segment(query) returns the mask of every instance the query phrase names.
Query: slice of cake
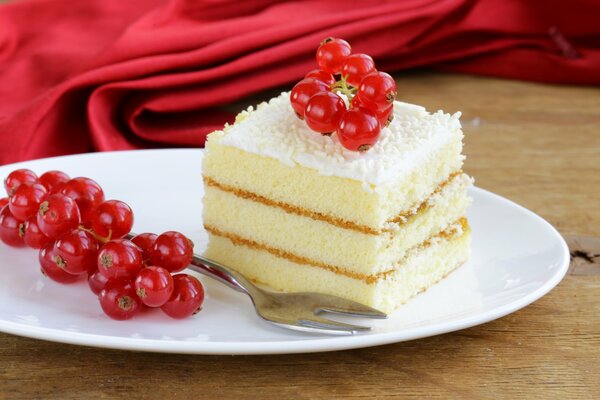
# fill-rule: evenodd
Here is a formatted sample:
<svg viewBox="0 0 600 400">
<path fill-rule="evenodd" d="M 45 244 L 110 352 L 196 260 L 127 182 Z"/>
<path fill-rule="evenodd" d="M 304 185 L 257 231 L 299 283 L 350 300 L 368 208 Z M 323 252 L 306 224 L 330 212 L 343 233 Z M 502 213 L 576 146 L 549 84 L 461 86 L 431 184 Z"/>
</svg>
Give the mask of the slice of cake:
<svg viewBox="0 0 600 400">
<path fill-rule="evenodd" d="M 239 114 L 234 124 L 209 135 L 203 162 L 204 196 L 204 225 L 209 234 L 209 243 L 205 255 L 237 270 L 255 282 L 283 291 L 316 291 L 345 297 L 389 312 L 442 279 L 468 259 L 470 244 L 470 230 L 465 216 L 470 200 L 466 192 L 472 181 L 461 170 L 464 161 L 459 114 L 429 113 L 422 107 L 394 101 L 392 123 L 381 130 L 378 140 L 368 152 L 351 151 L 344 148 L 335 137 L 316 133 L 296 116 L 290 104 L 290 93 L 283 93 L 267 102 Z"/>
</svg>

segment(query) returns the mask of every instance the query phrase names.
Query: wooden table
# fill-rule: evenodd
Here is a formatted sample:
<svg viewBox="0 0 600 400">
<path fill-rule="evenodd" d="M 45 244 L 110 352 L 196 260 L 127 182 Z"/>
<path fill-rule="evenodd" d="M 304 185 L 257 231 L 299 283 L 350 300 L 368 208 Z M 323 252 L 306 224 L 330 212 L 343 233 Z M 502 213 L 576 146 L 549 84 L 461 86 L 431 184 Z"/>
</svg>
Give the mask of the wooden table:
<svg viewBox="0 0 600 400">
<path fill-rule="evenodd" d="M 425 397 L 498 398 L 600 398 L 600 192 L 600 90 L 595 88 L 550 86 L 495 79 L 421 72 L 398 76 L 400 98 L 424 105 L 429 109 L 462 110 L 468 158 L 466 170 L 476 178 L 477 185 L 505 196 L 540 214 L 560 230 L 577 252 L 569 274 L 555 290 L 534 304 L 516 313 L 481 326 L 431 338 L 371 348 L 331 353 L 271 356 L 192 356 L 123 352 L 65 345 L 0 334 L 0 398 L 58 398 L 62 399 L 111 398 L 132 394 L 131 398 L 261 398 L 268 399 L 307 398 L 421 398 Z"/>
</svg>

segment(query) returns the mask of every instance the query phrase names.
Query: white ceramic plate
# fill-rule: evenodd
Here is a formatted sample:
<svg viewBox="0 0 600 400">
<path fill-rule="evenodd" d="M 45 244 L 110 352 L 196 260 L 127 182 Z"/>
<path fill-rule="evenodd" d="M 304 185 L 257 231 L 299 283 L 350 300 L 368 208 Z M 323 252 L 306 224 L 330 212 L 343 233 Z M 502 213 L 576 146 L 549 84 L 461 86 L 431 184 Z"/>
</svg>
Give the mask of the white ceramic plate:
<svg viewBox="0 0 600 400">
<path fill-rule="evenodd" d="M 206 277 L 201 278 L 208 292 L 202 311 L 194 317 L 180 321 L 171 319 L 156 310 L 119 323 L 104 316 L 95 297 L 89 290 L 85 281 L 71 285 L 60 285 L 40 275 L 35 250 L 15 249 L 0 244 L 0 331 L 40 339 L 76 344 L 121 349 L 163 352 L 208 354 L 254 354 L 320 352 L 386 344 L 430 336 L 478 325 L 511 313 L 537 300 L 558 284 L 568 270 L 569 254 L 565 242 L 553 227 L 535 214 L 503 198 L 475 187 L 471 192 L 474 202 L 468 216 L 473 229 L 473 249 L 470 261 L 441 282 L 408 303 L 386 320 L 356 322 L 373 325 L 373 332 L 345 337 L 314 335 L 285 330 L 259 320 L 246 297 Z M 52 169 L 60 169 L 74 176 L 87 176 L 96 180 L 104 187 L 107 197 L 123 200 L 133 207 L 136 219 L 134 228 L 135 232 L 177 230 L 186 234 L 196 242 L 196 248 L 201 251 L 206 241 L 201 219 L 201 150 L 153 150 L 148 151 L 101 153 L 46 159 L 0 167 L 0 180 L 15 168 L 29 168 L 39 173 Z"/>
</svg>

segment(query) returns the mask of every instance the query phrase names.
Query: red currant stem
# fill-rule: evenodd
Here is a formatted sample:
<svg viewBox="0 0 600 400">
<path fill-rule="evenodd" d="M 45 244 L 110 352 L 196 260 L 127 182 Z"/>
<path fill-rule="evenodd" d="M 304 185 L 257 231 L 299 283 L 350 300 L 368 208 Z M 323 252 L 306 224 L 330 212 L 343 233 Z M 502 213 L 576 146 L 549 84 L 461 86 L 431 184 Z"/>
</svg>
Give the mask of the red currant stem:
<svg viewBox="0 0 600 400">
<path fill-rule="evenodd" d="M 92 229 L 86 228 L 82 225 L 81 224 L 78 228 L 88 233 L 93 236 L 95 240 L 96 240 L 100 243 L 104 244 L 110 241 L 111 240 L 112 232 L 110 229 L 108 237 L 103 237 L 95 233 Z"/>
<path fill-rule="evenodd" d="M 350 103 L 354 95 L 357 91 L 357 88 L 352 87 L 347 84 L 347 76 L 342 76 L 339 81 L 338 81 L 331 87 L 332 91 L 336 91 L 341 93 L 345 95 Z"/>
</svg>

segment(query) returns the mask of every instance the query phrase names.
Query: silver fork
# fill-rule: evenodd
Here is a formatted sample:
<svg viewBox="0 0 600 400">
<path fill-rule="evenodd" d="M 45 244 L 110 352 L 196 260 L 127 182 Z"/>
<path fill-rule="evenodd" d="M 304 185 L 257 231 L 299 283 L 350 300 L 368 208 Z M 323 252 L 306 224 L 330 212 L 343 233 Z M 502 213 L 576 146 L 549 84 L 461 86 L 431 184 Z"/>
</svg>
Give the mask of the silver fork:
<svg viewBox="0 0 600 400">
<path fill-rule="evenodd" d="M 360 332 L 370 331 L 371 327 L 354 325 L 324 318 L 319 314 L 330 313 L 347 316 L 384 319 L 388 317 L 385 313 L 365 305 L 335 296 L 317 293 L 304 292 L 300 293 L 280 293 L 263 290 L 252 283 L 237 271 L 199 255 L 194 254 L 192 265 L 187 268 L 215 279 L 238 291 L 245 293 L 251 298 L 257 313 L 264 320 L 285 328 L 306 332 L 345 335 L 350 335 Z"/>
</svg>

